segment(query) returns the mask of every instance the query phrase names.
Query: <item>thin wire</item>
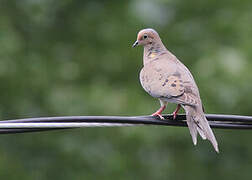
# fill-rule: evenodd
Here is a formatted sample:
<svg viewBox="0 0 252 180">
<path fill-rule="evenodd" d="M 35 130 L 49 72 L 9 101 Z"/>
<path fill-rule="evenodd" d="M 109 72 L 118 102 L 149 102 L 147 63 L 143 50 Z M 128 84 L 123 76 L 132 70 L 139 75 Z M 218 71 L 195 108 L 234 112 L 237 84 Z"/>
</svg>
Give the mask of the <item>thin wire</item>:
<svg viewBox="0 0 252 180">
<path fill-rule="evenodd" d="M 55 122 L 49 123 L 39 123 L 33 122 L 35 123 L 6 123 L 0 124 L 0 129 L 4 129 L 9 128 L 7 129 L 26 128 L 47 128 L 72 128 L 89 127 L 109 127 L 124 126 L 128 126 L 139 125 L 141 124 L 136 124 L 118 123 L 95 123 L 91 122 L 87 123 L 88 122 L 74 123 L 70 122 L 64 123 L 66 122 L 61 122 L 53 123 Z"/>
<path fill-rule="evenodd" d="M 0 134 L 15 133 L 32 132 L 52 130 L 67 129 L 77 128 L 84 127 L 107 127 L 124 126 L 147 125 L 175 126 L 179 126 L 183 127 L 187 126 L 185 119 L 186 119 L 186 115 L 178 115 L 174 121 L 172 115 L 165 115 L 165 120 L 161 120 L 155 117 L 149 116 L 75 116 L 53 117 L 47 117 L 33 118 L 10 120 L 0 121 Z M 212 128 L 231 129 L 252 129 L 252 117 L 250 116 L 224 115 L 216 114 L 207 114 L 206 116 Z"/>
</svg>

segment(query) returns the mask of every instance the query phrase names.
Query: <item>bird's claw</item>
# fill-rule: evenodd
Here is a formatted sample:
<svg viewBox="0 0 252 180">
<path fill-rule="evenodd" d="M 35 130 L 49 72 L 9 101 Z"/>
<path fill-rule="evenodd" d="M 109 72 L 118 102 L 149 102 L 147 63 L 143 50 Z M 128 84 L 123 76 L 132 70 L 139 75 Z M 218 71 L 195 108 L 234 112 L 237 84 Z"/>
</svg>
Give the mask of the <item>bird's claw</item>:
<svg viewBox="0 0 252 180">
<path fill-rule="evenodd" d="M 181 107 L 181 105 L 178 105 L 175 110 L 172 114 L 173 116 L 173 120 L 175 120 L 179 111 Z"/>
<path fill-rule="evenodd" d="M 166 105 L 163 105 L 159 108 L 161 109 L 158 109 L 154 114 L 153 112 L 152 116 L 157 116 L 162 120 L 166 119 L 162 116 L 161 112 L 162 113 L 166 107 Z"/>
<path fill-rule="evenodd" d="M 150 116 L 157 116 L 162 120 L 166 119 L 160 114 L 158 113 L 154 113 Z"/>
<path fill-rule="evenodd" d="M 172 113 L 173 117 L 173 120 L 175 120 L 177 116 L 177 113 L 175 112 Z"/>
</svg>

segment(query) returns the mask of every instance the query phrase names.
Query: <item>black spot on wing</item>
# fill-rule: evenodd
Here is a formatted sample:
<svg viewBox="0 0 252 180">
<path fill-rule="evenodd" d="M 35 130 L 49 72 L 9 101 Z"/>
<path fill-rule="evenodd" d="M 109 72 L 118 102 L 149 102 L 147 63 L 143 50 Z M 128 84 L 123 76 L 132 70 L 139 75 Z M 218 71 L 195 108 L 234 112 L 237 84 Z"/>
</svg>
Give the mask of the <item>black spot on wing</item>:
<svg viewBox="0 0 252 180">
<path fill-rule="evenodd" d="M 154 49 L 153 45 L 149 50 L 148 48 L 148 51 L 152 51 Z"/>
<path fill-rule="evenodd" d="M 177 71 L 172 75 L 177 77 L 180 78 L 181 76 L 181 74 Z"/>
</svg>

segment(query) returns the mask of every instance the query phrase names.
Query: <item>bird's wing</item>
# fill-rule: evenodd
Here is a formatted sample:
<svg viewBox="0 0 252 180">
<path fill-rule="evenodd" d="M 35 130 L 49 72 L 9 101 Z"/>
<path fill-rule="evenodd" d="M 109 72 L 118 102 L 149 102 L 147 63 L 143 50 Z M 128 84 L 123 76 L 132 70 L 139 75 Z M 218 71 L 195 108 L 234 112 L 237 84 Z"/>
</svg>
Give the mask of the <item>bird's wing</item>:
<svg viewBox="0 0 252 180">
<path fill-rule="evenodd" d="M 154 62 L 144 66 L 144 67 L 141 71 L 140 76 L 140 80 L 143 87 L 148 93 L 154 97 L 158 98 L 162 98 L 174 103 L 190 105 L 198 105 L 197 87 L 195 87 L 194 82 L 189 75 L 187 71 L 183 71 L 183 66 L 182 68 L 177 64 L 169 62 L 166 60 L 159 60 L 159 62 Z"/>
</svg>

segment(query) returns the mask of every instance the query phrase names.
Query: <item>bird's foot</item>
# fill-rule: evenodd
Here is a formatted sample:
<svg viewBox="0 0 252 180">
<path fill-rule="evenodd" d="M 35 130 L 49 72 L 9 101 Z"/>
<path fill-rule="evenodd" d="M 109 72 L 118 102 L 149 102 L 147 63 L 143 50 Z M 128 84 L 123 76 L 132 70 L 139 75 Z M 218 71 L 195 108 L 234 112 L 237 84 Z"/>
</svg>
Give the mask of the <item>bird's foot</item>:
<svg viewBox="0 0 252 180">
<path fill-rule="evenodd" d="M 173 120 L 175 120 L 177 116 L 179 109 L 180 111 L 181 105 L 178 104 L 176 109 L 175 110 L 172 114 L 173 114 Z"/>
<path fill-rule="evenodd" d="M 175 120 L 177 115 L 178 114 L 174 111 L 172 114 L 173 116 L 173 120 Z"/>
<path fill-rule="evenodd" d="M 161 119 L 164 120 L 164 118 L 161 113 L 158 113 L 156 112 L 151 115 L 152 116 L 157 116 Z"/>
<path fill-rule="evenodd" d="M 167 107 L 164 105 L 162 106 L 161 106 L 159 110 L 157 110 L 154 114 L 153 112 L 152 116 L 157 116 L 161 119 L 164 120 L 164 118 L 161 113 L 163 112 L 163 110 Z"/>
</svg>

